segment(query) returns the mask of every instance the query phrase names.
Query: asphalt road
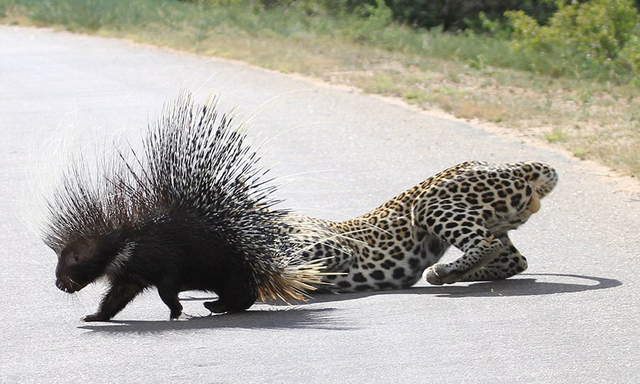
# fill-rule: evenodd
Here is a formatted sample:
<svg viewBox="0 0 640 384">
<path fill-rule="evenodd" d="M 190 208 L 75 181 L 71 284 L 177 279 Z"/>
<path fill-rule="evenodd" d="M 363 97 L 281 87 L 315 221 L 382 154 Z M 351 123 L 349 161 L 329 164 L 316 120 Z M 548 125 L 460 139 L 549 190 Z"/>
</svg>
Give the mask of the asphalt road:
<svg viewBox="0 0 640 384">
<path fill-rule="evenodd" d="M 2 26 L 0 32 L 0 377 L 1 383 L 277 383 L 640 383 L 640 290 L 638 269 L 640 252 L 640 203 L 637 196 L 618 191 L 609 180 L 584 170 L 577 161 L 457 122 L 433 116 L 339 87 L 322 85 L 239 64 L 131 44 L 115 40 Z M 110 323 L 81 323 L 79 318 L 96 310 L 102 287 L 97 284 L 72 297 L 54 287 L 55 257 L 24 224 L 23 206 L 32 198 L 23 187 L 32 181 L 34 146 L 68 126 L 94 133 L 121 131 L 135 140 L 167 101 L 176 97 L 181 88 L 192 89 L 199 97 L 218 93 L 243 116 L 252 116 L 253 131 L 270 140 L 265 160 L 273 169 L 272 174 L 292 181 L 278 192 L 288 207 L 322 218 L 338 219 L 360 215 L 447 166 L 470 159 L 495 161 L 542 160 L 556 167 L 561 177 L 559 187 L 543 201 L 542 210 L 511 236 L 529 260 L 529 271 L 508 281 L 435 287 L 422 282 L 412 289 L 387 293 L 320 296 L 310 304 L 292 307 L 255 305 L 248 313 L 207 317 L 201 302 L 208 294 L 191 291 L 183 295 L 185 312 L 193 317 L 181 322 L 169 322 L 167 309 L 153 290 L 134 301 Z"/>
</svg>

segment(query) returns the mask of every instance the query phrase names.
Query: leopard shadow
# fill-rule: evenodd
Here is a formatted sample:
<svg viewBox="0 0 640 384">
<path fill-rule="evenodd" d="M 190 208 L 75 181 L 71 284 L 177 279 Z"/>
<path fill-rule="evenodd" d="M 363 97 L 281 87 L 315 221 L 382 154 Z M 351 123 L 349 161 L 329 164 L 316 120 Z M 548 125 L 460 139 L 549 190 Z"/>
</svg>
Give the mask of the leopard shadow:
<svg viewBox="0 0 640 384">
<path fill-rule="evenodd" d="M 525 273 L 513 278 L 504 280 L 454 284 L 441 286 L 421 285 L 402 290 L 365 292 L 361 293 L 350 293 L 340 294 L 330 293 L 316 294 L 311 302 L 325 302 L 355 299 L 374 295 L 397 294 L 429 294 L 438 297 L 460 298 L 465 297 L 483 297 L 538 296 L 545 295 L 575 293 L 587 291 L 613 288 L 623 285 L 619 280 L 607 278 L 572 274 L 563 274 L 545 273 L 533 274 Z M 539 276 L 545 280 L 555 280 L 553 281 L 539 281 Z"/>
</svg>

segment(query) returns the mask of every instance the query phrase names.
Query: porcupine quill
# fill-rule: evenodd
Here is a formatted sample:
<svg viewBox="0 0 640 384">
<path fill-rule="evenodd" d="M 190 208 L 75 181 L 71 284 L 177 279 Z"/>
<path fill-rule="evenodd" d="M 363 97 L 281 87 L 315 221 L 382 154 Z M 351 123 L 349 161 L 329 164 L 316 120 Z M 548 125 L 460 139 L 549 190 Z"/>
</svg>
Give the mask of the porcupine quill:
<svg viewBox="0 0 640 384">
<path fill-rule="evenodd" d="M 197 105 L 185 91 L 174 104 L 165 107 L 162 115 L 150 129 L 139 154 L 130 147 L 124 151 L 114 150 L 116 155 L 99 166 L 97 174 L 92 174 L 82 161 L 74 161 L 64 174 L 61 183 L 47 200 L 48 214 L 42 235 L 44 243 L 57 253 L 56 286 L 63 291 L 73 294 L 102 276 L 110 286 L 96 313 L 84 317 L 83 321 L 108 321 L 142 291 L 155 285 L 162 300 L 170 309 L 170 319 L 177 319 L 183 312 L 177 293 L 188 290 L 212 291 L 218 295 L 218 300 L 204 303 L 206 308 L 217 313 L 247 310 L 257 299 L 290 302 L 304 300 L 308 291 L 321 282 L 322 261 L 306 261 L 299 257 L 300 243 L 286 235 L 281 223 L 287 212 L 273 207 L 280 201 L 273 197 L 275 186 L 265 176 L 269 170 L 259 166 L 260 155 L 248 146 L 246 135 L 230 113 L 220 113 L 216 99 Z"/>
</svg>

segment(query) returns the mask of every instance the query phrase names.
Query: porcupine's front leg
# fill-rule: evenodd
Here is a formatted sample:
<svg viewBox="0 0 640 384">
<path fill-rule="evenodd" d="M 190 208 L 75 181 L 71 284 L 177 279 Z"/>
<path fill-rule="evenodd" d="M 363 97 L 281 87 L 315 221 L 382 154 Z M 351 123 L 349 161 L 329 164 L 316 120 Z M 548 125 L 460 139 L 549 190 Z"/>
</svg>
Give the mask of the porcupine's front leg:
<svg viewBox="0 0 640 384">
<path fill-rule="evenodd" d="M 182 313 L 183 308 L 179 301 L 179 295 L 178 297 L 179 290 L 171 280 L 167 279 L 157 285 L 158 292 L 160 297 L 170 310 L 170 320 L 177 320 Z"/>
<path fill-rule="evenodd" d="M 120 283 L 117 282 L 112 284 L 107 294 L 103 298 L 97 312 L 93 314 L 85 316 L 82 320 L 86 322 L 104 321 L 108 321 L 124 308 L 136 296 L 144 289 L 144 288 L 134 284 Z"/>
</svg>

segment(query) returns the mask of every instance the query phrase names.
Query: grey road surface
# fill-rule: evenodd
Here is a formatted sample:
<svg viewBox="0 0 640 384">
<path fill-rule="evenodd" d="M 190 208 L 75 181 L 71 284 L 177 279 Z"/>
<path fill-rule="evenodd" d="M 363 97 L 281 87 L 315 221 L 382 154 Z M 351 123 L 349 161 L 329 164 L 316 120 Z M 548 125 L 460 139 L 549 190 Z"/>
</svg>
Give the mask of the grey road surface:
<svg viewBox="0 0 640 384">
<path fill-rule="evenodd" d="M 4 26 L 0 28 L 0 381 L 4 383 L 568 383 L 640 383 L 640 235 L 640 203 L 637 196 L 616 190 L 610 181 L 583 169 L 577 161 L 457 122 L 433 116 L 339 87 L 330 87 L 243 65 L 107 39 Z M 182 294 L 187 320 L 169 323 L 167 309 L 153 290 L 135 300 L 110 323 L 83 323 L 78 320 L 96 309 L 102 285 L 93 285 L 74 297 L 58 291 L 54 285 L 55 257 L 24 224 L 24 207 L 32 197 L 23 188 L 33 178 L 34 146 L 68 128 L 91 132 L 121 132 L 135 141 L 160 111 L 163 103 L 176 97 L 180 89 L 192 89 L 200 100 L 210 94 L 221 94 L 225 103 L 238 106 L 238 113 L 251 119 L 252 131 L 269 140 L 265 160 L 275 175 L 291 182 L 277 193 L 287 199 L 286 206 L 315 216 L 337 220 L 362 214 L 445 167 L 470 159 L 494 161 L 541 160 L 556 166 L 562 182 L 543 202 L 542 210 L 512 236 L 530 262 L 529 271 L 510 280 L 436 287 L 422 282 L 408 290 L 382 293 L 320 296 L 308 305 L 290 307 L 259 304 L 244 314 L 210 316 L 201 304 L 207 293 L 193 292 Z"/>
</svg>

